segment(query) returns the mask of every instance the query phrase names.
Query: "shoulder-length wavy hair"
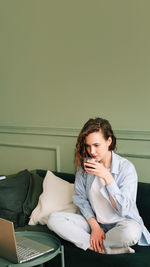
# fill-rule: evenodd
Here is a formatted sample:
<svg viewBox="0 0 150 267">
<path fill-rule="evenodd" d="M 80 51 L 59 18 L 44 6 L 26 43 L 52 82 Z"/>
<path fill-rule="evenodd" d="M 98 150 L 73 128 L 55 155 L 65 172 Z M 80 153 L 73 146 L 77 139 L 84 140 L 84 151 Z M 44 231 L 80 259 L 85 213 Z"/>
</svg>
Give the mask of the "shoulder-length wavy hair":
<svg viewBox="0 0 150 267">
<path fill-rule="evenodd" d="M 75 155 L 75 157 L 74 161 L 76 170 L 81 167 L 84 169 L 84 160 L 85 158 L 90 156 L 87 151 L 86 148 L 85 143 L 85 139 L 90 133 L 97 132 L 101 130 L 106 141 L 110 136 L 112 140 L 112 141 L 109 147 L 109 150 L 112 151 L 116 149 L 116 138 L 114 134 L 111 126 L 108 120 L 100 118 L 96 118 L 94 119 L 89 119 L 85 124 L 81 130 L 77 139 Z"/>
</svg>

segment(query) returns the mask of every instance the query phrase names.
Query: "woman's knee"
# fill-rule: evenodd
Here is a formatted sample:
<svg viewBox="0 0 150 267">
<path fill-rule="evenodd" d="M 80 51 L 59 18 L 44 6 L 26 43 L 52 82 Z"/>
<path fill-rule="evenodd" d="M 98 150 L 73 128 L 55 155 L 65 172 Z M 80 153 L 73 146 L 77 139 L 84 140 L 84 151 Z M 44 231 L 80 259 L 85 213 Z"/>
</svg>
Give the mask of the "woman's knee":
<svg viewBox="0 0 150 267">
<path fill-rule="evenodd" d="M 141 236 L 142 232 L 142 231 L 141 227 L 139 223 L 135 221 L 132 221 L 131 225 L 129 227 L 131 240 L 134 246 L 137 242 L 138 242 Z"/>
<path fill-rule="evenodd" d="M 141 236 L 142 230 L 140 224 L 133 220 L 126 220 L 124 226 L 124 228 L 122 232 L 122 238 L 124 241 L 125 246 L 131 246 L 136 244 L 139 240 Z"/>
<path fill-rule="evenodd" d="M 62 212 L 57 211 L 53 212 L 49 215 L 47 225 L 50 229 L 55 231 L 59 226 L 60 229 L 60 225 L 62 226 L 63 224 L 63 226 L 75 220 L 77 215 L 78 214 L 67 213 L 69 212 Z"/>
<path fill-rule="evenodd" d="M 56 226 L 58 222 L 60 219 L 60 212 L 52 212 L 49 216 L 48 218 L 47 225 L 49 229 L 53 230 Z"/>
</svg>

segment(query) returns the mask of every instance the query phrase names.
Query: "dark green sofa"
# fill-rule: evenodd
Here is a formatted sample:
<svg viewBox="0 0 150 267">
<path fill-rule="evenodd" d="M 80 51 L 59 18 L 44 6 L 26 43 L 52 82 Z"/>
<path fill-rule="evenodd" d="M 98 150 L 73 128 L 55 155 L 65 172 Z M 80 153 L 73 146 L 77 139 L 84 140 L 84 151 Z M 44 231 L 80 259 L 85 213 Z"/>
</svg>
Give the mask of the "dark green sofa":
<svg viewBox="0 0 150 267">
<path fill-rule="evenodd" d="M 54 234 L 48 229 L 46 225 L 42 226 L 43 225 L 30 226 L 28 225 L 29 217 L 32 211 L 35 207 L 38 201 L 39 196 L 42 191 L 42 187 L 43 179 L 46 174 L 46 170 L 37 170 L 31 171 L 25 170 L 16 174 L 7 176 L 5 180 L 0 181 L 0 217 L 2 217 L 13 221 L 15 226 L 15 231 L 22 231 L 26 230 L 31 231 L 38 231 L 50 233 Z M 76 266 L 89 267 L 93 266 L 96 267 L 150 267 L 150 247 L 134 246 L 136 253 L 134 254 L 106 255 L 99 254 L 90 250 L 84 251 L 76 247 L 71 243 L 59 238 L 64 246 L 65 254 L 65 266 L 68 267 L 78 267 Z M 148 230 L 150 230 L 150 216 L 149 212 L 150 202 L 150 184 L 144 183 L 139 182 L 138 186 L 137 203 L 139 211 L 141 215 Z M 74 175 L 67 173 L 54 172 L 54 174 L 67 181 L 74 184 Z M 60 257 L 59 255 L 49 262 L 45 264 L 45 267 L 56 267 L 60 266 Z"/>
</svg>

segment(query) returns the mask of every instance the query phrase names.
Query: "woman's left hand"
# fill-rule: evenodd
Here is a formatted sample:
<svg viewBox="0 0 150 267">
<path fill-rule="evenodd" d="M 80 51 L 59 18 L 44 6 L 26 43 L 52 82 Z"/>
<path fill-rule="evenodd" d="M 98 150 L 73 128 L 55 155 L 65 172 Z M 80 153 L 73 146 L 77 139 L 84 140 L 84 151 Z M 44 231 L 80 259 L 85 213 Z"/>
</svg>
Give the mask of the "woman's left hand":
<svg viewBox="0 0 150 267">
<path fill-rule="evenodd" d="M 114 180 L 111 174 L 107 168 L 105 168 L 103 164 L 99 162 L 90 161 L 89 159 L 89 161 L 84 163 L 85 171 L 91 174 L 93 174 L 99 177 L 104 179 L 106 184 L 107 185 L 113 181 L 114 181 Z"/>
</svg>

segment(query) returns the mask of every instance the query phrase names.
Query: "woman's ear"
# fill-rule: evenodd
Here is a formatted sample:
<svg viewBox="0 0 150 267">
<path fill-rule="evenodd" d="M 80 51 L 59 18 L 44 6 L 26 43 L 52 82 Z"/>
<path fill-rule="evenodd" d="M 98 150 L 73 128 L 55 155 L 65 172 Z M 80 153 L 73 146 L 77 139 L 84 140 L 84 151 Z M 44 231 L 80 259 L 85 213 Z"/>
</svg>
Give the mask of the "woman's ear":
<svg viewBox="0 0 150 267">
<path fill-rule="evenodd" d="M 108 148 L 111 144 L 112 142 L 112 137 L 110 136 L 107 140 L 108 144 Z"/>
</svg>

